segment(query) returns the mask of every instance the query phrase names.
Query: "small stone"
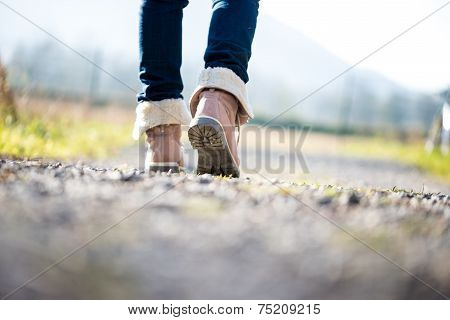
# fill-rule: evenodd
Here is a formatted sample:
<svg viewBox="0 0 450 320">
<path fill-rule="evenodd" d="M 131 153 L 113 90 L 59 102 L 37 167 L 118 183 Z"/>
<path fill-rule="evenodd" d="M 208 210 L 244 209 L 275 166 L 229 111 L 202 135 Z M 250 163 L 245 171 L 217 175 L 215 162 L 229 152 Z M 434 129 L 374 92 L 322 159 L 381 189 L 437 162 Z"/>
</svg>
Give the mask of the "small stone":
<svg viewBox="0 0 450 320">
<path fill-rule="evenodd" d="M 204 174 L 199 177 L 199 183 L 204 184 L 208 184 L 212 182 L 213 180 L 213 179 L 212 175 L 208 174 Z"/>
<path fill-rule="evenodd" d="M 356 205 L 360 203 L 360 197 L 357 193 L 353 192 L 352 192 L 348 198 L 348 201 L 347 201 L 349 205 Z"/>
<path fill-rule="evenodd" d="M 122 181 L 133 181 L 138 180 L 142 178 L 137 170 L 133 169 L 134 170 L 129 170 L 122 173 Z"/>
<path fill-rule="evenodd" d="M 115 171 L 109 171 L 105 173 L 105 176 L 107 180 L 110 180 L 117 181 L 122 179 L 122 175 L 120 171 L 113 170 Z"/>
<path fill-rule="evenodd" d="M 321 197 L 318 201 L 318 204 L 321 205 L 321 206 L 330 204 L 332 201 L 332 197 L 327 196 L 323 196 L 325 197 Z"/>
</svg>

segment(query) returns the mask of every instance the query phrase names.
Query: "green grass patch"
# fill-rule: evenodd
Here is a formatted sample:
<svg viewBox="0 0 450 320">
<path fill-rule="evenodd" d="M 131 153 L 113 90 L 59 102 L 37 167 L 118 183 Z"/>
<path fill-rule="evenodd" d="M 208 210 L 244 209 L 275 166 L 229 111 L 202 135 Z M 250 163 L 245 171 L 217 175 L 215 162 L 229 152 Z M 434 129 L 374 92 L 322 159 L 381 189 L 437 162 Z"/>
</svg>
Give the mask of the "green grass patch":
<svg viewBox="0 0 450 320">
<path fill-rule="evenodd" d="M 0 154 L 18 157 L 45 157 L 58 159 L 93 158 L 102 158 L 110 155 L 124 146 L 131 143 L 131 126 L 98 121 L 98 120 L 85 119 L 55 118 L 48 119 L 36 116 L 29 116 L 21 114 L 18 122 L 10 121 L 6 118 L 1 118 L 0 125 Z"/>
<path fill-rule="evenodd" d="M 395 140 L 389 140 L 381 138 L 354 138 L 352 137 L 347 139 L 343 145 L 343 151 L 348 154 L 351 154 L 373 158 L 377 158 L 395 160 L 402 163 L 414 166 L 424 171 L 440 177 L 450 183 L 450 154 L 445 155 L 437 151 L 430 153 L 424 149 L 424 143 L 419 142 L 411 143 L 402 142 Z"/>
</svg>

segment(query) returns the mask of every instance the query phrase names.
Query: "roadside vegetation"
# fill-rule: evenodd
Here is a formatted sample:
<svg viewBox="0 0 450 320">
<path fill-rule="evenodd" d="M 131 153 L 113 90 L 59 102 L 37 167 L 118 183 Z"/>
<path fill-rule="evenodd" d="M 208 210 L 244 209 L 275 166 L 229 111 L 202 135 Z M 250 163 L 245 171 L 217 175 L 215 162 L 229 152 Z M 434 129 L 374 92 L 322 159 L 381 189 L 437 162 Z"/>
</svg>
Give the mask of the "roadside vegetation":
<svg viewBox="0 0 450 320">
<path fill-rule="evenodd" d="M 398 140 L 374 137 L 346 137 L 342 145 L 341 151 L 348 154 L 373 158 L 387 159 L 414 166 L 425 172 L 432 174 L 439 177 L 450 183 L 450 154 L 446 155 L 436 151 L 430 153 L 425 150 L 423 141 L 407 142 L 402 142 Z"/>
<path fill-rule="evenodd" d="M 8 118 L 2 118 L 0 125 L 0 153 L 9 156 L 22 158 L 47 157 L 57 159 L 94 158 L 100 158 L 108 156 L 131 142 L 131 138 L 130 134 L 131 130 L 130 126 L 121 124 L 112 124 L 108 122 L 104 122 L 94 119 L 68 119 L 60 117 L 43 118 L 31 115 L 19 114 L 19 121 L 8 121 Z"/>
<path fill-rule="evenodd" d="M 15 98 L 7 80 L 7 72 L 0 60 L 0 154 L 8 157 L 27 158 L 45 157 L 64 160 L 68 159 L 91 158 L 99 158 L 104 157 L 130 143 L 131 122 L 123 116 L 124 110 L 103 107 L 96 112 L 87 108 L 85 103 L 79 102 L 74 104 L 67 101 L 44 101 L 27 97 L 25 102 L 20 102 Z"/>
</svg>

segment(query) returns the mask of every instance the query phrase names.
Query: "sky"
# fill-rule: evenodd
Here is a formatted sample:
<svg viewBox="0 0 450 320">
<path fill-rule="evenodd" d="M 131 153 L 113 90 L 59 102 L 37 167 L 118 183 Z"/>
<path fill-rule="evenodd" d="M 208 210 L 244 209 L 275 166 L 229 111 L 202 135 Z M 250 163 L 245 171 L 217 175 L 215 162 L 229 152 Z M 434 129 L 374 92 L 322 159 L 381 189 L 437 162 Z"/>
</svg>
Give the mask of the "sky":
<svg viewBox="0 0 450 320">
<path fill-rule="evenodd" d="M 376 71 L 411 88 L 424 91 L 434 91 L 450 86 L 450 5 L 449 0 L 294 0 L 261 0 L 261 13 L 269 15 L 300 31 L 320 44 L 348 63 L 352 65 L 403 31 L 440 7 L 447 4 L 444 8 L 422 23 L 377 53 L 360 65 L 360 67 Z"/>
<path fill-rule="evenodd" d="M 446 0 L 260 0 L 261 14 L 268 15 L 304 34 L 349 64 L 353 64 L 444 4 L 448 5 L 428 19 L 362 63 L 359 67 L 375 71 L 409 88 L 429 92 L 434 92 L 450 86 L 450 3 Z M 16 8 L 59 37 L 79 47 L 77 40 L 82 34 L 84 41 L 101 42 L 105 29 L 113 29 L 116 39 L 117 49 L 126 50 L 119 39 L 137 38 L 137 33 L 129 35 L 129 28 L 121 28 L 121 22 L 136 20 L 140 0 L 89 0 L 90 12 L 84 11 L 85 7 L 79 4 L 83 1 L 39 0 L 4 0 L 4 2 Z M 21 27 L 20 31 L 12 32 L 6 28 L 0 31 L 0 49 L 15 41 L 26 36 L 46 37 L 33 27 L 0 5 L 0 20 L 14 28 Z M 100 13 L 110 15 L 113 21 L 118 21 L 114 27 L 97 25 L 94 29 L 95 15 Z M 210 6 L 211 0 L 191 0 L 191 9 L 195 3 Z M 123 5 L 131 2 L 133 10 L 122 10 Z M 49 15 L 49 6 L 52 6 L 52 14 Z M 61 22 L 61 18 L 66 21 L 65 27 Z M 129 47 L 130 51 L 136 51 L 135 47 Z"/>
</svg>

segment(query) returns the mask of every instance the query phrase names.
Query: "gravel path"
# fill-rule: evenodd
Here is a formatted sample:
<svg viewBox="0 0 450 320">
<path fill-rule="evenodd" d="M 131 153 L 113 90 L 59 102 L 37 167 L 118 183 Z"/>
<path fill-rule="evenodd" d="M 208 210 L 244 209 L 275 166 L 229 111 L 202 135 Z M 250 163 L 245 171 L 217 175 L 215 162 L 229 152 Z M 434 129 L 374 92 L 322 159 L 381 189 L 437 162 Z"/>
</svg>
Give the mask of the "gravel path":
<svg viewBox="0 0 450 320">
<path fill-rule="evenodd" d="M 186 298 L 193 299 L 249 299 L 406 298 L 442 298 L 450 295 L 450 196 L 443 194 L 417 193 L 395 189 L 352 188 L 268 179 L 255 175 L 238 179 L 217 178 L 188 174 L 158 175 L 148 176 L 134 169 L 106 169 L 83 164 L 71 164 L 42 161 L 22 161 L 0 160 L 0 296 L 4 296 L 51 264 L 104 231 L 108 231 L 8 298 L 38 299 L 43 298 L 97 299 L 109 298 L 170 299 Z M 426 284 L 411 276 L 408 272 L 423 280 Z"/>
<path fill-rule="evenodd" d="M 246 149 L 241 146 L 240 153 L 242 177 L 261 178 L 255 171 L 260 173 L 269 178 L 300 182 L 340 185 L 351 188 L 368 188 L 387 189 L 398 188 L 417 192 L 450 194 L 450 184 L 430 176 L 413 167 L 391 161 L 341 155 L 331 147 L 325 154 L 314 152 L 303 152 L 302 156 L 307 170 L 306 174 L 298 155 L 278 150 L 264 151 L 250 148 Z M 105 164 L 111 167 L 116 167 L 125 165 L 139 169 L 139 163 L 143 163 L 142 156 L 140 162 L 139 149 L 136 145 L 125 150 L 120 154 Z M 184 147 L 185 166 L 192 172 L 197 161 L 195 153 L 187 143 Z M 104 161 L 96 165 L 105 166 Z M 142 149 L 141 155 L 145 153 Z"/>
</svg>

